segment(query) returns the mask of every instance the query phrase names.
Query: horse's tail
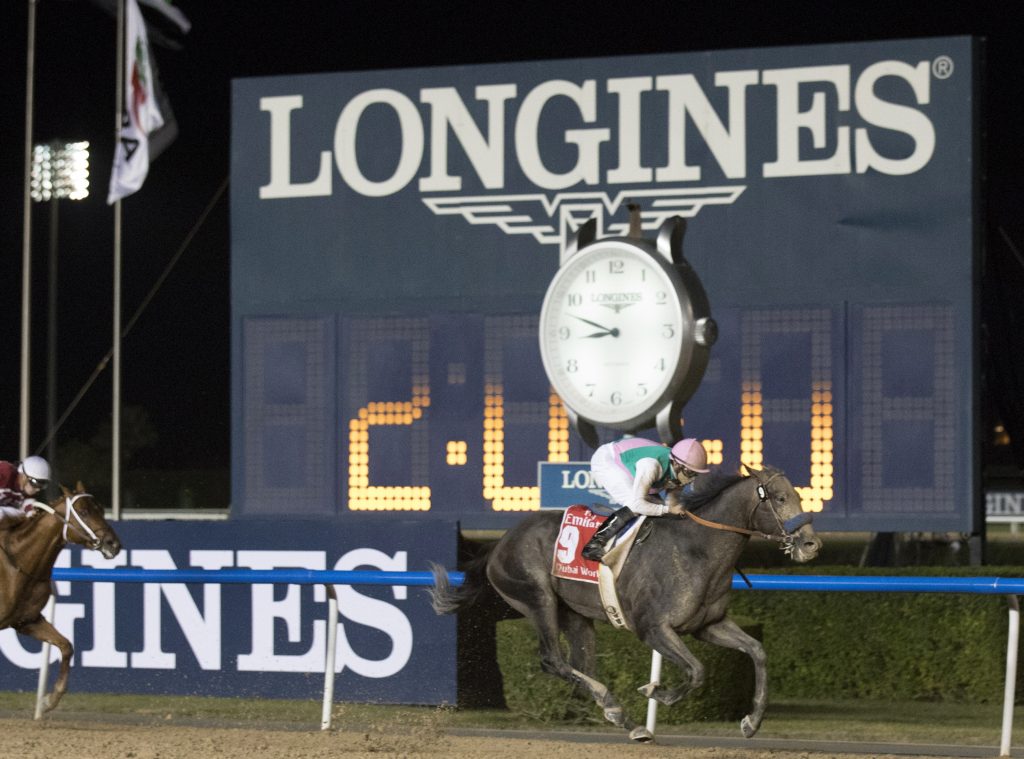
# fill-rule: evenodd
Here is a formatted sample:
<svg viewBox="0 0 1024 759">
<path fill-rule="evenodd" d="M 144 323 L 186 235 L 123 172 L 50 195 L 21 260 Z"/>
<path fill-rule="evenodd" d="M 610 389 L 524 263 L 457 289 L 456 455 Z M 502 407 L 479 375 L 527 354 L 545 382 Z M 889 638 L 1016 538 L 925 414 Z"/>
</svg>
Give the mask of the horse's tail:
<svg viewBox="0 0 1024 759">
<path fill-rule="evenodd" d="M 464 582 L 458 586 L 453 586 L 449 580 L 447 570 L 436 563 L 430 563 L 430 570 L 434 578 L 434 586 L 429 589 L 433 609 L 438 615 L 453 614 L 476 604 L 488 595 L 496 595 L 486 576 L 486 566 L 495 544 L 489 546 L 464 567 Z"/>
</svg>

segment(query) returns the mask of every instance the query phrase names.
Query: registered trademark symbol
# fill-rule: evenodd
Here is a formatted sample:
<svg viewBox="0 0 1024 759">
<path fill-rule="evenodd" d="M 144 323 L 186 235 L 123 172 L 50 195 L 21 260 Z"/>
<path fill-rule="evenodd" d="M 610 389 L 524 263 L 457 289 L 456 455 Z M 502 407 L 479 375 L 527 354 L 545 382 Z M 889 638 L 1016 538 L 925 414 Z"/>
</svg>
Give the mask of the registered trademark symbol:
<svg viewBox="0 0 1024 759">
<path fill-rule="evenodd" d="M 954 64 L 952 59 L 948 56 L 944 55 L 940 55 L 933 60 L 932 65 L 932 72 L 936 79 L 947 79 L 952 76 L 954 69 Z"/>
</svg>

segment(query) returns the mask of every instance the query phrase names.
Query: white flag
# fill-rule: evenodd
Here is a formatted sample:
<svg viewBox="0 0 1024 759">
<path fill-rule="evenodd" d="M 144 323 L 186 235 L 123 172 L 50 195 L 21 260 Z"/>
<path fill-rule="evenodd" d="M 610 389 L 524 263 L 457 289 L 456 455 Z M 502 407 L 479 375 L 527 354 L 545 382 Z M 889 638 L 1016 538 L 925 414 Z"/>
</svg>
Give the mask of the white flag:
<svg viewBox="0 0 1024 759">
<path fill-rule="evenodd" d="M 148 174 L 149 162 L 149 134 L 164 125 L 164 120 L 157 103 L 147 35 L 144 21 L 136 0 L 125 0 L 126 26 L 125 50 L 124 113 L 115 152 L 108 202 L 110 204 L 139 190 Z"/>
</svg>

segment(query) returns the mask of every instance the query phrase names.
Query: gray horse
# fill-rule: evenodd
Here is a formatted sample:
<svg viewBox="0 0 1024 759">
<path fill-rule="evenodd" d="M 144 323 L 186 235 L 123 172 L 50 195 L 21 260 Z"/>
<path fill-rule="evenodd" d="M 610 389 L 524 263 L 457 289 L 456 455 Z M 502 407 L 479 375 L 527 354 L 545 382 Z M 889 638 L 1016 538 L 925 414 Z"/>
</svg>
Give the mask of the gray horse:
<svg viewBox="0 0 1024 759">
<path fill-rule="evenodd" d="M 752 711 L 740 721 L 743 735 L 751 738 L 761 725 L 766 706 L 766 657 L 762 645 L 726 616 L 734 567 L 751 534 L 777 541 L 793 560 L 804 563 L 816 557 L 821 545 L 801 507 L 801 499 L 783 472 L 766 467 L 747 476 L 716 471 L 698 478 L 692 495 L 669 494 L 669 502 L 679 517 L 668 516 L 657 519 L 648 538 L 633 548 L 622 569 L 616 585 L 625 622 L 639 639 L 681 668 L 688 680 L 676 690 L 650 683 L 638 689 L 646 696 L 671 706 L 704 683 L 705 668 L 680 639 L 684 633 L 709 643 L 749 654 L 755 666 L 755 689 Z M 539 638 L 541 665 L 545 671 L 586 689 L 612 723 L 627 730 L 634 741 L 652 740 L 649 730 L 632 722 L 615 696 L 596 677 L 594 620 L 607 619 L 595 584 L 553 577 L 550 570 L 562 512 L 537 512 L 527 517 L 467 568 L 463 585 L 452 587 L 443 568 L 432 566 L 435 582 L 431 595 L 436 613 L 454 613 L 479 601 L 491 585 L 509 605 L 532 621 Z M 559 645 L 559 634 L 564 632 L 569 646 L 568 662 Z"/>
</svg>

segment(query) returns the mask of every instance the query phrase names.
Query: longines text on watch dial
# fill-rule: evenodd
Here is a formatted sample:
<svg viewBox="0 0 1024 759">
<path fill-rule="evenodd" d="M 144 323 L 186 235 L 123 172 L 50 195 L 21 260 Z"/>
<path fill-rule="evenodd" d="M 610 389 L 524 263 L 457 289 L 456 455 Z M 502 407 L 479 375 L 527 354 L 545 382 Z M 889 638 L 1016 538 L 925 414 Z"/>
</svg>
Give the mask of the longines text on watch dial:
<svg viewBox="0 0 1024 759">
<path fill-rule="evenodd" d="M 671 276 L 655 257 L 626 243 L 608 241 L 595 243 L 571 258 L 556 276 L 548 293 L 541 313 L 542 353 L 548 374 L 557 392 L 571 408 L 597 423 L 616 424 L 641 416 L 665 400 L 681 359 L 684 336 L 690 327 Z"/>
</svg>

